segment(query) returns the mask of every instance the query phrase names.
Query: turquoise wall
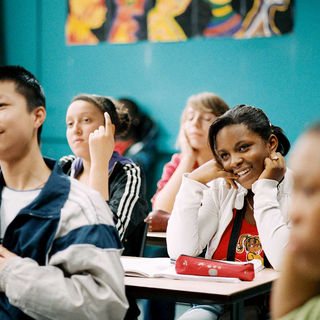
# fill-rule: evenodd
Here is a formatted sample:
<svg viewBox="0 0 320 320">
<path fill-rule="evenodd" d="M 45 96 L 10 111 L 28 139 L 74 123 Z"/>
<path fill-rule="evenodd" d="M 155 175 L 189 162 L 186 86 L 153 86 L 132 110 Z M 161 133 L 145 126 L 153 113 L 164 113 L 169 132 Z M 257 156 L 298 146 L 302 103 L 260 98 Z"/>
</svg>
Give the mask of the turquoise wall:
<svg viewBox="0 0 320 320">
<path fill-rule="evenodd" d="M 47 96 L 48 119 L 44 127 L 42 149 L 45 155 L 57 158 L 69 151 L 65 138 L 65 129 L 64 118 L 68 103 L 75 94 L 82 92 L 102 94 L 118 97 L 122 95 L 131 96 L 139 102 L 143 109 L 159 122 L 161 130 L 158 149 L 163 152 L 173 152 L 180 114 L 189 95 L 202 91 L 212 91 L 222 96 L 231 106 L 241 103 L 252 104 L 263 108 L 274 124 L 282 126 L 292 143 L 308 122 L 320 117 L 320 25 L 319 20 L 320 2 L 316 0 L 295 0 L 295 25 L 293 33 L 279 37 L 242 40 L 226 39 L 195 39 L 177 43 L 150 43 L 146 41 L 128 45 L 113 45 L 104 43 L 94 46 L 65 46 L 64 28 L 67 12 L 67 1 L 59 0 L 2 0 L 0 6 L 2 21 L 1 59 L 7 64 L 21 64 L 35 73 L 43 85 Z"/>
</svg>

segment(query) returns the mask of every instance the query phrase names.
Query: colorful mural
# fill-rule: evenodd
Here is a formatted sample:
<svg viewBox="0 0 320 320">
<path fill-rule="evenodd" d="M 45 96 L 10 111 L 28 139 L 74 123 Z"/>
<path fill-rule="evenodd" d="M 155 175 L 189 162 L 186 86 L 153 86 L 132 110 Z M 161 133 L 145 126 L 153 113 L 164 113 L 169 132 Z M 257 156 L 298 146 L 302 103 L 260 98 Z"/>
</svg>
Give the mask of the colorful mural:
<svg viewBox="0 0 320 320">
<path fill-rule="evenodd" d="M 66 38 L 68 44 L 95 44 L 100 41 L 92 31 L 92 29 L 96 29 L 102 26 L 106 19 L 107 8 L 105 4 L 104 0 L 69 0 L 69 12 L 66 25 Z"/>
<path fill-rule="evenodd" d="M 252 7 L 247 14 L 243 20 L 241 31 L 236 35 L 241 38 L 248 38 L 260 36 L 264 36 L 266 37 L 274 35 L 279 35 L 282 33 L 278 26 L 276 25 L 275 20 L 275 15 L 279 12 L 284 12 L 288 10 L 290 5 L 290 0 L 254 0 Z"/>
<path fill-rule="evenodd" d="M 166 42 L 187 40 L 188 38 L 201 36 L 206 38 L 223 37 L 243 38 L 276 36 L 293 31 L 293 0 L 68 0 L 68 11 L 66 23 L 66 41 L 68 45 L 96 44 L 100 42 L 121 43 L 133 43 L 140 40 L 159 41 Z"/>
<path fill-rule="evenodd" d="M 241 28 L 242 23 L 242 19 L 241 15 L 234 10 L 232 6 L 232 1 L 220 0 L 207 0 L 210 6 L 210 9 L 212 16 L 209 22 L 203 31 L 203 35 L 207 37 L 211 37 L 232 36 L 236 34 Z"/>
<path fill-rule="evenodd" d="M 139 29 L 139 24 L 136 18 L 144 15 L 144 7 L 146 0 L 113 0 L 117 7 L 115 11 L 115 16 L 113 20 L 108 38 L 108 41 L 114 43 L 130 43 L 138 41 L 137 33 Z"/>
</svg>

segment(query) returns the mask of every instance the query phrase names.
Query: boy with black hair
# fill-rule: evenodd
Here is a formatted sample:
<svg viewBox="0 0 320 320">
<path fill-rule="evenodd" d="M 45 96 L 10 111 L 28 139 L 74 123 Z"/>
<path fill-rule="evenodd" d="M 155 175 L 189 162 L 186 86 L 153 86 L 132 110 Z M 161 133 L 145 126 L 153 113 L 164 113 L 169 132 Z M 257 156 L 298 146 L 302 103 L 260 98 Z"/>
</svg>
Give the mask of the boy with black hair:
<svg viewBox="0 0 320 320">
<path fill-rule="evenodd" d="M 42 157 L 39 146 L 41 128 L 46 116 L 44 93 L 38 81 L 30 72 L 19 66 L 2 66 L 0 70 L 0 179 L 1 202 L 0 207 L 1 236 L 3 243 L 0 247 L 0 319 L 123 319 L 127 306 L 123 281 L 124 277 L 120 259 L 122 246 L 112 219 L 112 213 L 99 193 L 73 179 L 69 179 L 53 161 Z"/>
</svg>

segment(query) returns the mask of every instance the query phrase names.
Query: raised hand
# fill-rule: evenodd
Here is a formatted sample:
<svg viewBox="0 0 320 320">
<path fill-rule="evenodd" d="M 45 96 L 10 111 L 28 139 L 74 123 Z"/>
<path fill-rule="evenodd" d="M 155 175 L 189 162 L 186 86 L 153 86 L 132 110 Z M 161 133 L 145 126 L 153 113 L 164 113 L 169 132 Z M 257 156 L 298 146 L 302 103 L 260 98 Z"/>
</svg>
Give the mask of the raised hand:
<svg viewBox="0 0 320 320">
<path fill-rule="evenodd" d="M 236 188 L 237 189 L 238 187 L 235 182 L 235 181 L 238 177 L 238 176 L 232 173 L 225 171 L 221 165 L 215 160 L 217 159 L 212 159 L 193 171 L 188 177 L 199 182 L 203 184 L 205 184 L 209 182 L 214 179 L 220 178 L 224 178 L 227 184 L 228 190 L 232 187 Z"/>
<path fill-rule="evenodd" d="M 265 158 L 264 163 L 265 168 L 263 172 L 261 174 L 259 178 L 260 179 L 269 179 L 279 181 L 283 178 L 286 171 L 286 162 L 284 157 L 279 152 L 275 152 L 270 155 L 270 157 Z"/>
<path fill-rule="evenodd" d="M 114 132 L 115 128 L 111 121 L 109 114 L 106 111 L 104 114 L 105 122 L 105 126 L 101 126 L 89 135 L 89 145 L 91 164 L 105 165 L 107 168 L 114 149 Z"/>
</svg>

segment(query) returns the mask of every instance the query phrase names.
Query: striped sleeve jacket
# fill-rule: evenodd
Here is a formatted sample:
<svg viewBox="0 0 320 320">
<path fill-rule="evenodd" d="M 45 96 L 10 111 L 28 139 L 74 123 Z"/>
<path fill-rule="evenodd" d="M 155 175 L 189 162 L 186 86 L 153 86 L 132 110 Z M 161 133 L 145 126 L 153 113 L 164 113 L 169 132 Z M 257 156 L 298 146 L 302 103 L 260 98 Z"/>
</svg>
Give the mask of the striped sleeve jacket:
<svg viewBox="0 0 320 320">
<path fill-rule="evenodd" d="M 9 260 L 0 270 L 0 320 L 15 319 L 113 319 L 123 319 L 128 305 L 125 295 L 124 286 L 124 274 L 120 259 L 122 245 L 112 219 L 112 213 L 99 193 L 72 179 L 68 178 L 56 164 L 53 169 L 49 179 L 38 196 L 31 203 L 21 210 L 6 230 L 3 241 L 3 245 L 19 256 Z M 46 159 L 48 166 L 53 168 L 53 162 Z M 0 176 L 1 189 L 4 184 L 3 176 Z"/>
<path fill-rule="evenodd" d="M 114 215 L 114 221 L 118 230 L 120 238 L 124 245 L 124 255 L 130 255 L 134 256 L 138 255 L 140 248 L 142 235 L 144 227 L 144 221 L 148 212 L 148 206 L 145 197 L 145 177 L 140 167 L 129 159 L 121 156 L 115 151 L 109 163 L 109 199 L 108 204 Z M 65 173 L 76 177 L 78 169 L 74 170 L 74 164 L 79 159 L 72 155 L 61 158 L 59 163 Z"/>
</svg>

